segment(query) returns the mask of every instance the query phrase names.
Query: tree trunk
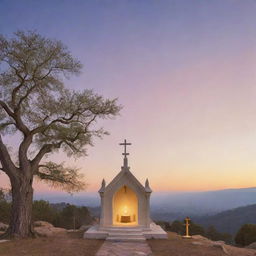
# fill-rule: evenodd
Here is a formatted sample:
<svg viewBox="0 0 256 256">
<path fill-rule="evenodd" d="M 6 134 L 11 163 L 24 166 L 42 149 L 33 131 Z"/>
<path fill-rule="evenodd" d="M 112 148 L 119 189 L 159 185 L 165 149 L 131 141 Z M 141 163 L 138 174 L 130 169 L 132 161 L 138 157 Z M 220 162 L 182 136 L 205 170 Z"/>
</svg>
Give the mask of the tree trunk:
<svg viewBox="0 0 256 256">
<path fill-rule="evenodd" d="M 12 190 L 12 204 L 11 213 L 10 224 L 9 228 L 7 232 L 9 237 L 20 238 L 24 238 L 34 236 L 32 222 L 32 208 L 33 198 L 32 177 L 30 180 L 26 177 L 20 177 L 17 179 L 11 180 Z"/>
</svg>

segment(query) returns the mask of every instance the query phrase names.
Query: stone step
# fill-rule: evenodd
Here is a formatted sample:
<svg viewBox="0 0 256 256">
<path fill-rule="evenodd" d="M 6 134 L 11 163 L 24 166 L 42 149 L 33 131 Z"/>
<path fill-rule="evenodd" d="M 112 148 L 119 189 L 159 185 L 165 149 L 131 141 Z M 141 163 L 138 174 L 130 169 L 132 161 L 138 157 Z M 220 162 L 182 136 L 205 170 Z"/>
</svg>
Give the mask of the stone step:
<svg viewBox="0 0 256 256">
<path fill-rule="evenodd" d="M 123 231 L 128 232 L 142 232 L 142 229 L 136 228 L 128 228 L 124 227 L 123 229 L 123 227 L 119 228 L 121 227 L 115 228 L 117 227 L 112 227 L 110 228 L 104 228 L 100 230 L 102 230 L 110 232 L 125 232 Z"/>
<path fill-rule="evenodd" d="M 111 241 L 115 241 L 130 242 L 144 242 L 146 240 L 145 237 L 141 236 L 122 236 L 124 237 L 116 236 L 108 236 L 106 239 L 106 240 Z"/>
<path fill-rule="evenodd" d="M 132 233 L 130 234 L 135 233 L 142 233 L 140 234 L 144 233 L 140 230 L 139 231 L 137 230 L 110 230 L 112 231 L 108 230 L 107 232 L 112 233 Z"/>
<path fill-rule="evenodd" d="M 120 230 L 117 230 L 113 231 L 108 231 L 109 234 L 141 234 L 142 236 L 142 231 L 130 231 Z"/>
<path fill-rule="evenodd" d="M 129 242 L 127 241 L 134 242 L 141 242 L 146 240 L 146 239 L 143 235 L 142 231 L 139 229 L 126 230 L 122 229 L 117 229 L 109 231 L 108 236 L 106 239 L 106 240 L 111 241 L 118 241 Z"/>
<path fill-rule="evenodd" d="M 111 233 L 113 232 L 109 233 L 109 236 L 113 236 L 117 237 L 118 236 L 123 237 L 128 236 L 126 237 L 138 236 L 142 236 L 144 235 L 140 232 L 132 233 L 118 232 Z"/>
</svg>

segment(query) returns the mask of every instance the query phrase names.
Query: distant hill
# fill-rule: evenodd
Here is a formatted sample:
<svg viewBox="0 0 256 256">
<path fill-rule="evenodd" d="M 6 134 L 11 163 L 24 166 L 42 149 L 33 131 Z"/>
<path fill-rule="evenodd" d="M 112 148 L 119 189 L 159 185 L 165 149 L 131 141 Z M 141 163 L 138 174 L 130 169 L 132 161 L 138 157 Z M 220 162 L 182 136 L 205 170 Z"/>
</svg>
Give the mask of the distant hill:
<svg viewBox="0 0 256 256">
<path fill-rule="evenodd" d="M 51 203 L 50 206 L 58 211 L 62 211 L 68 204 L 64 202 L 60 202 L 62 203 Z"/>
<path fill-rule="evenodd" d="M 71 195 L 65 192 L 59 192 L 57 193 L 35 193 L 34 196 L 34 200 L 45 200 L 56 204 L 64 202 L 67 203 L 79 206 L 85 206 L 96 207 L 100 205 L 100 198 L 98 193 L 96 192 L 90 192 L 76 193 Z"/>
<path fill-rule="evenodd" d="M 213 191 L 199 192 L 182 192 L 178 193 L 172 192 L 161 192 L 152 193 L 151 204 L 151 208 L 154 218 L 161 220 L 171 221 L 175 218 L 179 216 L 192 216 L 211 215 L 216 214 L 223 211 L 247 205 L 256 204 L 256 188 L 229 189 Z"/>
<path fill-rule="evenodd" d="M 204 226 L 205 227 L 212 225 L 219 231 L 222 232 L 226 232 L 234 235 L 243 224 L 247 223 L 256 224 L 256 204 L 252 204 L 254 205 L 250 205 L 243 207 L 241 207 L 230 210 L 225 211 L 212 216 L 198 217 L 194 217 L 193 221 Z"/>
<path fill-rule="evenodd" d="M 153 219 L 158 220 L 172 221 L 172 220 L 186 216 L 195 217 L 193 216 L 211 215 L 219 213 L 223 211 L 247 205 L 256 204 L 256 188 L 243 188 L 239 189 L 229 189 L 213 191 L 195 192 L 153 192 L 151 198 L 151 210 Z M 59 203 L 64 202 L 81 206 L 96 208 L 91 210 L 97 215 L 99 214 L 97 207 L 100 205 L 100 198 L 97 192 L 86 192 L 75 194 L 71 196 L 63 192 L 58 194 L 50 193 L 40 194 L 36 193 L 34 199 L 38 200 L 42 199 L 47 200 L 51 203 Z"/>
</svg>

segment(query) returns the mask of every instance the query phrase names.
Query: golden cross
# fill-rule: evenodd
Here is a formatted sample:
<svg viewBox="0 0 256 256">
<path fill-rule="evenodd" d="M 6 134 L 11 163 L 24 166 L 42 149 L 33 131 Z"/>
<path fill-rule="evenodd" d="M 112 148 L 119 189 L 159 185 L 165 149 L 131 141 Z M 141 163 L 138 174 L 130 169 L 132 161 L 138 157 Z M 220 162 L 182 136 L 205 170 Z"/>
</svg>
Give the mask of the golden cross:
<svg viewBox="0 0 256 256">
<path fill-rule="evenodd" d="M 190 223 L 189 225 L 190 218 L 188 217 L 186 217 L 185 220 L 186 229 L 186 233 L 185 237 L 190 237 L 189 232 L 189 227 Z"/>
</svg>

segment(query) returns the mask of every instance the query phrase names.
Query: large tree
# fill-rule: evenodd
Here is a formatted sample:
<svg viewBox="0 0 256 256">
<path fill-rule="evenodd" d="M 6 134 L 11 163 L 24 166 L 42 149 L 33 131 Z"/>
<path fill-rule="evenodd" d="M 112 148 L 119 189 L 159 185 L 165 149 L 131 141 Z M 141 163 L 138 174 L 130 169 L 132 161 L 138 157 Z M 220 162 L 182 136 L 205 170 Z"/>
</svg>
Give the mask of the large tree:
<svg viewBox="0 0 256 256">
<path fill-rule="evenodd" d="M 69 156 L 80 156 L 86 154 L 86 145 L 92 145 L 93 137 L 103 135 L 107 133 L 103 128 L 96 128 L 95 122 L 100 118 L 114 117 L 121 109 L 117 104 L 116 99 L 110 100 L 96 94 L 92 90 L 76 91 L 65 88 L 63 81 L 71 75 L 78 74 L 82 66 L 79 61 L 73 58 L 67 48 L 59 41 L 48 39 L 34 32 L 28 32 L 18 31 L 11 40 L 0 35 L 0 157 L 0 169 L 9 177 L 12 191 L 12 205 L 10 225 L 7 232 L 8 236 L 24 238 L 33 235 L 32 216 L 33 184 L 34 177 L 47 181 L 53 185 L 57 185 L 69 191 L 78 191 L 83 188 L 84 184 L 77 169 L 67 168 L 63 164 L 52 162 L 46 162 L 45 156 L 54 152 L 63 151 Z M 15 147 L 11 148 L 6 142 L 5 137 L 11 135 L 15 136 Z"/>
</svg>

